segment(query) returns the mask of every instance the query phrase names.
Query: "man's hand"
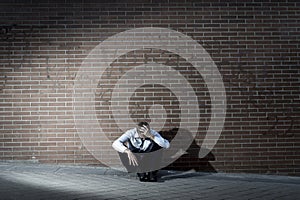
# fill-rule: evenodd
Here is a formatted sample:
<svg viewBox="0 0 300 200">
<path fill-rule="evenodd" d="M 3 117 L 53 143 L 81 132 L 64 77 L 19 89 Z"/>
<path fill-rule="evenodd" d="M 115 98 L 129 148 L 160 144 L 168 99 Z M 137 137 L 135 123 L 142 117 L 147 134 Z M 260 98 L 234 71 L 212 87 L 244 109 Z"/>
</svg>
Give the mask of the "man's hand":
<svg viewBox="0 0 300 200">
<path fill-rule="evenodd" d="M 126 148 L 125 153 L 127 153 L 128 158 L 129 162 L 129 165 L 138 166 L 138 164 L 136 156 L 128 149 L 127 150 Z"/>
<path fill-rule="evenodd" d="M 144 126 L 140 128 L 141 134 L 148 138 L 152 139 L 153 141 L 154 137 L 151 133 L 149 128 L 148 127 L 144 125 Z"/>
</svg>

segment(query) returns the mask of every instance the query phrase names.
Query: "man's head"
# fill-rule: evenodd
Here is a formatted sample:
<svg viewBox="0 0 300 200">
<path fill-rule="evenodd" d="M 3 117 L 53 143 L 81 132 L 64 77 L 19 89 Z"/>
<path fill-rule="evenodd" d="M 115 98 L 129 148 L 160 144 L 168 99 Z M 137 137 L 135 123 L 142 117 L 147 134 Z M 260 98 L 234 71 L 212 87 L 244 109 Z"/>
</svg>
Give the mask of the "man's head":
<svg viewBox="0 0 300 200">
<path fill-rule="evenodd" d="M 137 125 L 138 134 L 139 133 L 141 133 L 141 130 L 140 129 L 145 126 L 149 128 L 147 129 L 150 129 L 150 126 L 148 122 L 142 121 L 143 122 L 139 122 Z"/>
<path fill-rule="evenodd" d="M 148 127 L 149 127 L 149 126 L 148 122 L 144 121 L 140 122 L 136 125 L 139 127 L 143 127 L 144 125 Z"/>
</svg>

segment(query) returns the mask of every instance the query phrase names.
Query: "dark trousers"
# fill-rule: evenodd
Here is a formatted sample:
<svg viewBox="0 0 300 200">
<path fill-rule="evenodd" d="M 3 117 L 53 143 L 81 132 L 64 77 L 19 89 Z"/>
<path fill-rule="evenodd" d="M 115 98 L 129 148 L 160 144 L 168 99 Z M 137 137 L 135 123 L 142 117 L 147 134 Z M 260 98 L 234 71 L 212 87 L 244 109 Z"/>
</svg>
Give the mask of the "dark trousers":
<svg viewBox="0 0 300 200">
<path fill-rule="evenodd" d="M 151 141 L 151 143 L 148 148 L 145 151 L 135 148 L 129 141 L 127 147 L 134 153 L 136 157 L 138 162 L 138 166 L 129 165 L 129 162 L 128 157 L 126 153 L 119 153 L 120 158 L 123 164 L 126 168 L 128 172 L 135 172 L 137 173 L 146 172 L 145 169 L 152 169 L 156 167 L 154 166 L 158 166 L 158 162 L 160 165 L 162 158 L 162 154 L 161 152 L 157 152 L 155 155 L 155 157 L 153 156 L 146 155 L 147 153 L 155 151 L 160 149 L 162 148 L 153 141 L 149 139 L 145 139 Z"/>
</svg>

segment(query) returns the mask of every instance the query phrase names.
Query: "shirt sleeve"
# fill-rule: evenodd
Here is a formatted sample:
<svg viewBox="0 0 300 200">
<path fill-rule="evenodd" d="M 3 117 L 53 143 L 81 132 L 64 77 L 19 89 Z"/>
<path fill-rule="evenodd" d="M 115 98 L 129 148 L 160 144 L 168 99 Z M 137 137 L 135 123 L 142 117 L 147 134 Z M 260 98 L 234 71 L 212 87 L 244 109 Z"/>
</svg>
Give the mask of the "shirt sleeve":
<svg viewBox="0 0 300 200">
<path fill-rule="evenodd" d="M 129 131 L 131 130 L 127 131 L 121 136 L 113 142 L 112 147 L 117 151 L 121 153 L 125 153 L 123 152 L 128 148 L 123 144 L 130 139 L 131 135 L 131 131 Z"/>
<path fill-rule="evenodd" d="M 157 132 L 153 130 L 151 130 L 151 132 L 154 136 L 154 142 L 156 143 L 163 148 L 167 148 L 166 149 L 170 147 L 170 145 L 169 141 L 165 139 Z"/>
</svg>

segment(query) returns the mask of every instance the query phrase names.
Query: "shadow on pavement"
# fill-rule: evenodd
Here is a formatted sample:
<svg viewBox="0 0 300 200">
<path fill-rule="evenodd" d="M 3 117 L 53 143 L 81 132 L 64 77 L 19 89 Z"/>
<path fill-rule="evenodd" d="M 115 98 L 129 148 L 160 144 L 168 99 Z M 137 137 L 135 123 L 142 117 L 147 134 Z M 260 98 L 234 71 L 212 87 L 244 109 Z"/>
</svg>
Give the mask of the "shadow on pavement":
<svg viewBox="0 0 300 200">
<path fill-rule="evenodd" d="M 218 173 L 210 163 L 210 161 L 214 161 L 215 159 L 214 155 L 210 152 L 203 158 L 199 158 L 200 147 L 193 138 L 192 133 L 187 130 L 183 130 L 181 136 L 182 134 L 182 139 L 183 143 L 190 142 L 191 144 L 187 150 L 183 151 L 181 156 L 172 163 L 165 167 L 160 171 L 161 177 L 161 181 L 180 178 L 185 178 L 199 176 L 204 176 L 208 175 L 212 173 Z M 161 131 L 160 134 L 164 137 L 171 141 L 173 136 L 177 134 L 178 129 L 175 128 L 168 131 Z M 196 172 L 206 172 L 204 173 L 194 173 Z M 176 154 L 176 152 L 172 152 L 172 154 Z M 170 155 L 164 155 L 167 156 L 172 156 Z M 165 173 L 169 171 L 169 173 Z"/>
<path fill-rule="evenodd" d="M 203 158 L 199 158 L 200 146 L 197 144 L 192 135 L 188 130 L 184 130 L 183 138 L 181 140 L 185 142 L 183 143 L 190 142 L 191 144 L 187 150 L 185 150 L 181 156 L 171 164 L 164 168 L 166 170 L 173 170 L 188 171 L 193 170 L 197 172 L 208 172 L 215 173 L 217 172 L 214 168 L 210 163 L 210 161 L 214 161 L 215 159 L 214 155 L 210 152 Z M 168 138 L 169 137 L 170 139 L 170 135 L 176 135 L 176 134 L 178 130 L 176 128 L 169 131 L 165 131 L 161 132 L 162 135 Z"/>
<path fill-rule="evenodd" d="M 191 170 L 189 171 L 181 171 L 183 172 L 178 171 L 174 172 L 167 171 L 160 171 L 159 174 L 159 181 L 157 182 L 164 182 L 169 180 L 178 179 L 182 179 L 194 177 L 203 177 L 209 175 L 209 173 L 195 173 L 195 171 Z"/>
<path fill-rule="evenodd" d="M 49 186 L 41 184 L 36 180 L 23 180 L 23 177 L 15 177 L 19 175 L 15 175 L 11 177 L 0 177 L 0 199 L 11 200 L 24 200 L 47 199 L 71 199 L 76 200 L 78 196 L 82 195 L 82 193 L 75 190 L 73 191 L 67 190 L 62 187 L 56 186 Z M 96 196 L 98 197 L 94 199 L 103 199 L 103 197 Z M 41 178 L 40 183 L 43 183 Z"/>
</svg>

